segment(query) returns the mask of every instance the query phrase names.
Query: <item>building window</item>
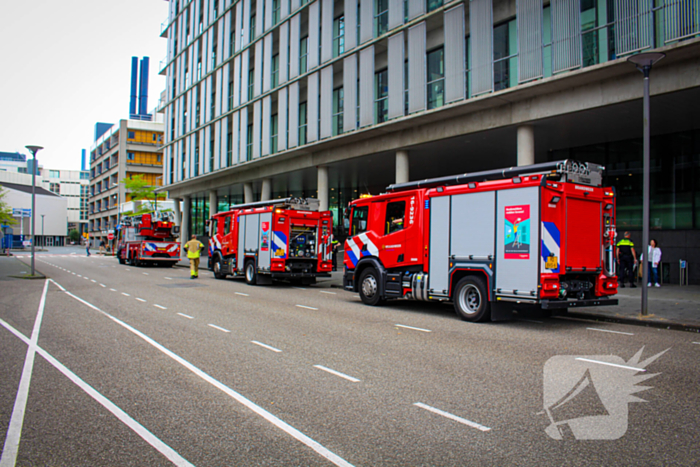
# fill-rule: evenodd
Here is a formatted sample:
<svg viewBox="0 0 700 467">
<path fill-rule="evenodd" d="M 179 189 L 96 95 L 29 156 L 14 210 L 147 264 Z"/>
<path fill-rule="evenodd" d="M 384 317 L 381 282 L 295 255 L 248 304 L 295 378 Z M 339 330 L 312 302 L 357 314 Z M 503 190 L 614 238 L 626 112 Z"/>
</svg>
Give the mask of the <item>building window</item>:
<svg viewBox="0 0 700 467">
<path fill-rule="evenodd" d="M 227 137 L 227 166 L 229 166 L 233 165 L 233 159 L 232 161 L 233 154 L 232 141 L 232 134 L 229 130 Z"/>
<path fill-rule="evenodd" d="M 134 153 L 130 152 L 127 152 L 127 160 L 130 161 L 134 161 L 135 159 L 135 157 Z"/>
<path fill-rule="evenodd" d="M 249 70 L 248 83 L 248 101 L 252 100 L 254 95 L 254 70 L 250 69 L 252 70 Z"/>
<path fill-rule="evenodd" d="M 388 70 L 384 70 L 379 72 L 375 73 L 375 122 L 380 123 L 387 120 L 388 112 Z"/>
<path fill-rule="evenodd" d="M 389 0 L 375 0 L 375 8 L 374 29 L 375 37 L 380 36 L 388 31 L 388 8 Z"/>
<path fill-rule="evenodd" d="M 494 28 L 494 91 L 498 91 L 504 89 L 517 85 L 517 24 L 515 19 Z"/>
<path fill-rule="evenodd" d="M 272 5 L 273 10 L 272 19 L 273 25 L 275 25 L 279 22 L 280 18 L 280 12 L 281 0 L 273 0 Z"/>
<path fill-rule="evenodd" d="M 184 180 L 186 177 L 186 154 L 184 150 L 183 149 L 182 156 L 181 162 L 182 160 L 181 169 L 180 180 Z"/>
<path fill-rule="evenodd" d="M 343 87 L 339 87 L 333 91 L 333 104 L 332 127 L 333 136 L 343 133 L 343 123 L 344 101 L 344 91 Z"/>
<path fill-rule="evenodd" d="M 306 73 L 307 69 L 308 47 L 308 36 L 301 39 L 300 46 L 300 74 Z"/>
<path fill-rule="evenodd" d="M 60 178 L 60 171 L 56 170 L 50 170 L 49 173 L 49 177 L 52 178 Z"/>
<path fill-rule="evenodd" d="M 335 19 L 333 25 L 333 53 L 334 57 L 336 57 L 343 54 L 345 50 L 344 47 L 344 36 L 345 32 L 344 21 L 344 16 L 339 16 L 341 17 Z"/>
<path fill-rule="evenodd" d="M 308 103 L 304 102 L 299 105 L 299 145 L 302 146 L 306 144 L 307 140 L 307 104 Z"/>
<path fill-rule="evenodd" d="M 200 123 L 200 95 L 201 97 L 199 85 L 197 88 L 195 92 L 196 96 L 196 104 L 195 123 L 195 127 L 199 127 Z"/>
<path fill-rule="evenodd" d="M 233 93 L 234 89 L 233 85 L 233 81 L 230 81 L 228 85 L 228 97 L 229 95 L 228 102 L 228 109 L 229 111 L 233 109 Z"/>
<path fill-rule="evenodd" d="M 215 154 L 214 148 L 215 150 L 215 141 L 213 138 L 210 142 L 209 151 L 209 172 L 210 172 L 214 170 L 214 164 Z"/>
<path fill-rule="evenodd" d="M 279 76 L 279 54 L 272 56 L 271 71 L 271 84 L 272 90 L 278 86 Z"/>
<path fill-rule="evenodd" d="M 443 0 L 427 0 L 427 12 L 430 12 L 442 6 L 443 4 Z"/>
<path fill-rule="evenodd" d="M 252 14 L 250 18 L 250 27 L 249 25 L 250 33 L 250 39 L 248 40 L 252 41 L 255 38 L 256 34 L 255 27 L 256 29 L 256 14 Z M 260 0 L 258 1 L 262 1 L 264 0 Z M 252 5 L 251 8 L 252 10 Z"/>
<path fill-rule="evenodd" d="M 127 134 L 127 138 L 130 139 L 135 139 L 135 132 L 133 131 L 128 131 Z"/>
<path fill-rule="evenodd" d="M 581 38 L 583 67 L 589 66 L 615 59 L 614 14 L 614 3 L 609 1 L 582 0 L 581 5 Z M 638 33 L 640 40 L 645 34 L 651 34 L 651 31 L 645 31 L 648 27 L 641 18 L 635 21 L 639 21 L 639 30 L 634 32 L 635 38 Z M 551 11 L 550 9 L 549 21 L 551 26 Z M 656 45 L 663 46 L 664 42 Z M 648 19 L 645 23 L 650 24 Z"/>
<path fill-rule="evenodd" d="M 194 160 L 194 176 L 198 176 L 199 174 L 199 155 L 200 157 L 199 150 L 199 133 L 196 133 L 195 136 Z"/>
<path fill-rule="evenodd" d="M 246 160 L 250 161 L 253 157 L 253 124 L 249 124 L 247 128 L 247 137 L 246 144 L 247 142 L 246 151 Z"/>
<path fill-rule="evenodd" d="M 278 116 L 279 115 L 275 114 L 271 116 L 270 129 L 270 148 L 271 154 L 277 153 L 278 131 Z"/>
<path fill-rule="evenodd" d="M 54 193 L 59 194 L 60 192 L 60 184 L 58 183 L 51 183 L 49 184 L 50 188 L 50 191 Z"/>
<path fill-rule="evenodd" d="M 429 53 L 427 59 L 428 66 L 427 75 L 427 84 L 428 110 L 442 106 L 444 103 L 444 52 L 442 47 Z"/>
</svg>

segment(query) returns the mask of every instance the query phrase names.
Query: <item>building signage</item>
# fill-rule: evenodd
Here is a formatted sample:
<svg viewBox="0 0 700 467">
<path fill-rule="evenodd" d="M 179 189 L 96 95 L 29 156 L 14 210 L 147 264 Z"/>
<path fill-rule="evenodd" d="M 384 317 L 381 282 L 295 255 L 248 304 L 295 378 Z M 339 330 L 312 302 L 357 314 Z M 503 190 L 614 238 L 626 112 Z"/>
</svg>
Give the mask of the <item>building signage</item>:
<svg viewBox="0 0 700 467">
<path fill-rule="evenodd" d="M 30 218 L 32 210 L 31 209 L 27 209 L 13 208 L 13 217 L 15 217 Z"/>
</svg>

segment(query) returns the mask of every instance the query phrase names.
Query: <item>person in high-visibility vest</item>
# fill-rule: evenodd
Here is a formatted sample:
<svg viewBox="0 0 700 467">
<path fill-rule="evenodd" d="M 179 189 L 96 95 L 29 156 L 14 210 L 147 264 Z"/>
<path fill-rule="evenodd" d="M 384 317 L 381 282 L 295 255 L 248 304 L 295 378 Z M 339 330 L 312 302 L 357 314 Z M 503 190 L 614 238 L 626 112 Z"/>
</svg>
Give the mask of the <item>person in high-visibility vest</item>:
<svg viewBox="0 0 700 467">
<path fill-rule="evenodd" d="M 192 235 L 191 240 L 184 245 L 184 249 L 187 250 L 188 258 L 190 262 L 191 279 L 195 279 L 198 278 L 198 273 L 200 258 L 200 253 L 204 246 L 199 240 L 198 242 L 196 235 Z"/>
<path fill-rule="evenodd" d="M 332 248 L 332 269 L 333 271 L 337 271 L 337 255 L 339 246 L 339 242 L 337 241 L 333 235 L 331 236 L 332 242 L 331 240 Z"/>
</svg>

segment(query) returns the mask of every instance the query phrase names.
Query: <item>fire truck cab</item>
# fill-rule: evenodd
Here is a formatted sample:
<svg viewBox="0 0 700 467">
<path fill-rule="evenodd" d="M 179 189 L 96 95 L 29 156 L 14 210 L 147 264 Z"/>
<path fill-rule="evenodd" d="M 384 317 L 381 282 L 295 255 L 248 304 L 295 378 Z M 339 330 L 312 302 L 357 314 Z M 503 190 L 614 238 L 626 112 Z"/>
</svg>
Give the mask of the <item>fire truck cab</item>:
<svg viewBox="0 0 700 467">
<path fill-rule="evenodd" d="M 332 269 L 331 244 L 333 217 L 330 211 L 318 212 L 319 202 L 315 199 L 286 198 L 238 205 L 229 211 L 216 214 L 209 221 L 210 240 L 209 245 L 209 266 L 216 278 L 223 279 L 228 275 L 239 276 L 244 275 L 248 284 L 267 285 L 274 279 L 286 279 L 308 284 L 314 283 L 317 277 L 329 277 Z"/>
<path fill-rule="evenodd" d="M 388 193 L 355 201 L 349 206 L 348 238 L 345 244 L 344 288 L 358 293 L 365 304 L 377 305 L 388 299 L 403 298 L 426 301 L 452 301 L 458 315 L 468 321 L 500 320 L 511 318 L 513 308 L 534 307 L 548 309 L 618 304 L 610 296 L 617 293 L 614 256 L 615 222 L 615 194 L 613 189 L 602 187 L 603 166 L 573 161 L 560 161 L 407 183 L 388 187 Z"/>
</svg>

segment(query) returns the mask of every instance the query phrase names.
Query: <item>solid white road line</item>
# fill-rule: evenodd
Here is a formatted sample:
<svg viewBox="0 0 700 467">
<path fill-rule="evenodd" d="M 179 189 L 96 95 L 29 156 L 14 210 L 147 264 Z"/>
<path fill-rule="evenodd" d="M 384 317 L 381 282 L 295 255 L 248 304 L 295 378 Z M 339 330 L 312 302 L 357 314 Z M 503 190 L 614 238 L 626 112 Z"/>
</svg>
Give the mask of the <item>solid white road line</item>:
<svg viewBox="0 0 700 467">
<path fill-rule="evenodd" d="M 130 294 L 123 292 L 122 291 L 122 295 L 126 296 L 130 296 Z"/>
<path fill-rule="evenodd" d="M 216 329 L 226 333 L 229 333 L 232 332 L 226 329 L 213 324 L 208 324 L 208 326 L 209 326 Z"/>
<path fill-rule="evenodd" d="M 136 297 L 135 296 L 136 300 L 143 302 L 145 302 L 147 301 L 141 298 Z"/>
<path fill-rule="evenodd" d="M 186 318 L 190 319 L 194 319 L 194 317 L 178 312 L 177 314 Z"/>
<path fill-rule="evenodd" d="M 267 349 L 278 353 L 282 352 L 282 350 L 277 349 L 273 347 L 254 340 L 253 339 L 252 343 Z"/>
<path fill-rule="evenodd" d="M 49 363 L 84 391 L 97 402 L 109 411 L 145 441 L 152 446 L 178 467 L 195 467 L 143 426 L 132 418 L 117 406 L 68 369 L 42 348 L 37 346 L 24 336 L 0 318 L 0 324 L 31 347 Z M 3 451 L 3 459 L 0 465 L 5 466 L 4 460 L 7 449 Z M 14 466 L 14 458 L 12 462 L 7 466 Z"/>
<path fill-rule="evenodd" d="M 249 409 L 316 452 L 323 457 L 339 467 L 353 467 L 353 465 L 343 459 L 322 445 L 272 414 L 193 365 L 165 347 L 138 330 L 78 297 L 66 292 L 69 295 L 105 316 L 142 339 L 205 381 L 209 383 Z"/>
<path fill-rule="evenodd" d="M 34 325 L 31 336 L 31 340 L 27 342 L 28 346 L 23 368 L 15 401 L 0 461 L 0 467 L 14 467 L 16 462 L 30 385 L 32 375 L 37 343 L 44 311 L 49 282 L 49 279 L 46 279 Z"/>
<path fill-rule="evenodd" d="M 636 371 L 641 371 L 645 373 L 646 369 L 638 368 L 622 365 L 606 362 L 577 357 L 576 360 L 593 363 L 609 366 L 625 369 L 628 369 Z"/>
<path fill-rule="evenodd" d="M 623 332 L 610 330 L 601 329 L 593 328 L 587 328 L 587 330 L 594 331 L 611 333 L 634 336 L 634 334 L 632 333 Z"/>
<path fill-rule="evenodd" d="M 419 402 L 412 404 L 414 405 L 447 418 L 479 430 L 485 432 L 491 431 L 491 428 L 482 425 L 441 410 L 427 405 Z"/>
<path fill-rule="evenodd" d="M 235 292 L 236 295 L 247 296 L 249 296 L 249 294 L 239 292 Z"/>
<path fill-rule="evenodd" d="M 156 304 L 154 304 L 155 307 L 165 310 L 167 309 L 166 307 Z"/>
<path fill-rule="evenodd" d="M 311 307 L 297 304 L 296 307 L 298 307 L 306 309 L 313 310 L 317 311 L 319 309 L 317 308 Z"/>
<path fill-rule="evenodd" d="M 396 327 L 398 327 L 415 330 L 425 332 L 432 332 L 431 330 L 420 328 L 409 326 L 399 324 L 395 324 Z"/>
<path fill-rule="evenodd" d="M 318 292 L 322 293 L 336 295 L 338 295 L 335 292 L 325 291 L 322 290 Z"/>
<path fill-rule="evenodd" d="M 331 369 L 321 365 L 314 365 L 314 367 L 340 377 L 353 382 L 360 382 L 360 380 L 351 376 L 342 373 Z"/>
</svg>

